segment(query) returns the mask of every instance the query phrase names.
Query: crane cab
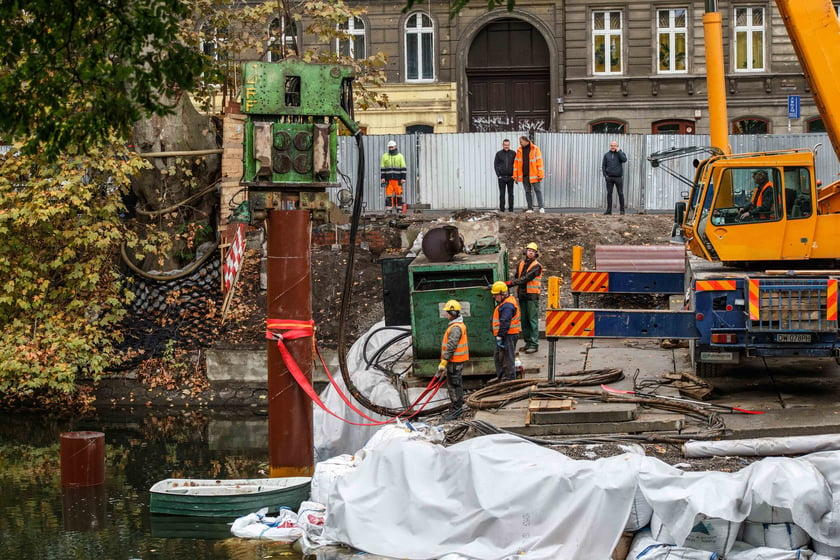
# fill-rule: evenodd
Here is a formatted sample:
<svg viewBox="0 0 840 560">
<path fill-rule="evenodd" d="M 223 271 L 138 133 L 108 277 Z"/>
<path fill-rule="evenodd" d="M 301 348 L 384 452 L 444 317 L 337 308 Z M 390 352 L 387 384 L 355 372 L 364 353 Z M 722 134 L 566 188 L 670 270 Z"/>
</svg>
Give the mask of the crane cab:
<svg viewBox="0 0 840 560">
<path fill-rule="evenodd" d="M 818 216 L 816 182 L 814 176 L 814 154 L 809 150 L 785 151 L 713 156 L 698 165 L 682 223 L 682 231 L 692 253 L 707 260 L 731 263 L 745 263 L 761 261 L 798 261 L 837 257 L 840 243 L 837 239 L 839 221 L 831 216 Z"/>
</svg>

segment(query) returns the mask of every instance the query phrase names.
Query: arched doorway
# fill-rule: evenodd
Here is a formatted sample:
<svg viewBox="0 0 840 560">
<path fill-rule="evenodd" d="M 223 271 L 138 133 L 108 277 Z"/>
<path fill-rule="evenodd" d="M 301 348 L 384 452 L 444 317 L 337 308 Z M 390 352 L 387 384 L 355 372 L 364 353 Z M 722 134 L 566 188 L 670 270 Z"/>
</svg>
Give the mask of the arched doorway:
<svg viewBox="0 0 840 560">
<path fill-rule="evenodd" d="M 548 46 L 539 31 L 526 21 L 510 18 L 502 18 L 487 24 L 477 34 L 470 47 L 466 71 L 469 100 L 469 131 L 474 132 L 515 131 L 547 131 L 550 126 L 550 55 Z"/>
</svg>

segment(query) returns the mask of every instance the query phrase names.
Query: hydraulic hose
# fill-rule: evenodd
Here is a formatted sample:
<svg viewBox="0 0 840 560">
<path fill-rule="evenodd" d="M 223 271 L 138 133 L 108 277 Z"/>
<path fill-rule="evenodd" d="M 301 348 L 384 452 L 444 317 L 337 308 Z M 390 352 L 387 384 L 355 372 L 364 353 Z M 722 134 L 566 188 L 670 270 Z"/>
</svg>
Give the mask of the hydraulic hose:
<svg viewBox="0 0 840 560">
<path fill-rule="evenodd" d="M 351 301 L 356 243 L 364 195 L 364 180 L 365 168 L 363 135 L 359 132 L 355 135 L 359 153 L 358 157 L 359 161 L 356 189 L 350 226 L 348 263 L 346 268 L 339 319 L 338 346 L 337 350 L 342 378 L 350 394 L 364 407 L 383 416 L 395 417 L 405 414 L 406 410 L 381 406 L 374 403 L 358 390 L 354 384 L 347 366 L 346 352 L 347 342 L 347 318 Z M 423 414 L 437 414 L 447 409 L 447 405 L 441 405 L 424 411 Z"/>
</svg>

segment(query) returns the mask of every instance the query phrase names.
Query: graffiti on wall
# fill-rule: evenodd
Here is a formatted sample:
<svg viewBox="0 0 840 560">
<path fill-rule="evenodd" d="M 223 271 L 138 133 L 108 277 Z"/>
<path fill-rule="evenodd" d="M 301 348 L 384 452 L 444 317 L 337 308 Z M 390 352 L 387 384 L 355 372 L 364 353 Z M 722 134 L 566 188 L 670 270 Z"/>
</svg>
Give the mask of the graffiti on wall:
<svg viewBox="0 0 840 560">
<path fill-rule="evenodd" d="M 506 115 L 473 115 L 471 119 L 471 129 L 476 132 L 492 132 L 515 131 L 542 132 L 546 131 L 546 123 L 545 119 L 535 118 L 522 118 L 510 117 Z"/>
</svg>

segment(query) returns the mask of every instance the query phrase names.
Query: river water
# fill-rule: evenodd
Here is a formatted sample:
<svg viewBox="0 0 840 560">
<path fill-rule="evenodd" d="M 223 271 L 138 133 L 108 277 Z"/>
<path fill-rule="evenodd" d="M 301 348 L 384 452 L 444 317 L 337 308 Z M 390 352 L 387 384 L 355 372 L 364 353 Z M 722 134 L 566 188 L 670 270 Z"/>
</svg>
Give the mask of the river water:
<svg viewBox="0 0 840 560">
<path fill-rule="evenodd" d="M 172 414 L 111 414 L 72 420 L 57 420 L 19 415 L 0 415 L 0 558 L 20 560 L 115 560 L 152 559 L 229 560 L 299 559 L 303 556 L 287 545 L 234 538 L 225 523 L 194 522 L 185 518 L 149 515 L 149 488 L 159 480 L 172 477 L 215 478 L 244 478 L 263 477 L 268 469 L 267 418 L 259 414 L 228 416 L 198 412 Z M 104 485 L 82 489 L 62 489 L 60 482 L 60 433 L 78 431 L 97 431 L 105 433 L 106 472 Z M 337 558 L 345 555 L 332 553 L 317 556 Z"/>
</svg>

